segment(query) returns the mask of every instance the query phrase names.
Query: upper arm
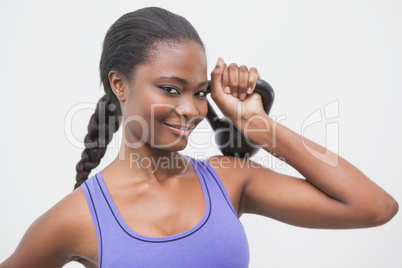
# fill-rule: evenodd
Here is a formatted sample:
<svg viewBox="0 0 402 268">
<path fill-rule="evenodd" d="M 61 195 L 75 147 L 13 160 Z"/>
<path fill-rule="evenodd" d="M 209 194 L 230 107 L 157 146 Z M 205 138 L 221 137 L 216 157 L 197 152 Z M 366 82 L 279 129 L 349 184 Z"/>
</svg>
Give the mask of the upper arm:
<svg viewBox="0 0 402 268">
<path fill-rule="evenodd" d="M 357 225 L 362 216 L 352 210 L 345 204 L 329 196 L 304 179 L 279 173 L 255 163 L 252 168 L 248 169 L 244 176 L 247 176 L 246 182 L 243 193 L 243 204 L 245 213 L 252 213 L 261 215 L 276 219 L 286 223 L 302 227 L 319 228 L 351 228 L 358 227 Z"/>
<path fill-rule="evenodd" d="M 16 250 L 5 262 L 0 265 L 1 268 L 6 268 L 11 267 L 15 268 L 22 267 L 61 267 L 72 259 L 78 248 L 80 223 L 85 217 L 85 210 L 83 210 L 82 201 L 83 194 L 82 189 L 78 189 L 67 196 L 45 213 L 35 220 L 25 233 Z"/>
<path fill-rule="evenodd" d="M 289 224 L 306 227 L 317 228 L 349 228 L 354 226 L 356 219 L 362 215 L 357 215 L 348 209 L 347 205 L 331 197 L 324 193 L 304 179 L 276 172 L 257 163 L 249 159 L 245 159 L 226 156 L 215 156 L 207 159 L 216 170 L 221 178 L 237 211 L 239 216 L 243 213 L 252 213 L 272 218 Z M 224 160 L 230 164 L 225 164 L 231 168 L 222 169 Z"/>
</svg>

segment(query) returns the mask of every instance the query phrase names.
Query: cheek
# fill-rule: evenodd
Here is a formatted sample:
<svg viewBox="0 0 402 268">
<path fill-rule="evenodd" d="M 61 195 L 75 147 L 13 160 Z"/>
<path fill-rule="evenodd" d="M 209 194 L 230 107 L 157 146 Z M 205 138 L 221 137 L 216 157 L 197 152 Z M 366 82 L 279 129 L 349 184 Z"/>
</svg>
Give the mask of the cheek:
<svg viewBox="0 0 402 268">
<path fill-rule="evenodd" d="M 134 115 L 142 117 L 146 121 L 150 121 L 151 118 L 155 117 L 155 118 L 159 117 L 164 114 L 170 110 L 174 109 L 172 101 L 167 101 L 164 97 L 159 95 L 158 92 L 144 88 L 145 89 L 140 91 L 134 92 L 137 94 L 132 94 L 129 99 L 129 103 L 127 103 L 126 116 L 132 116 Z"/>
<path fill-rule="evenodd" d="M 125 117 L 126 119 L 126 125 L 132 133 L 134 133 L 138 137 L 142 137 L 146 139 L 146 133 L 148 133 L 148 137 L 152 133 L 157 134 L 162 121 L 170 115 L 174 111 L 175 107 L 171 101 L 167 103 L 166 99 L 156 96 L 142 95 L 135 100 L 131 98 L 128 106 L 127 104 Z"/>
<path fill-rule="evenodd" d="M 166 103 L 161 102 L 159 103 L 150 104 L 149 107 L 149 119 L 154 121 L 156 123 L 165 118 L 175 110 L 175 108 L 177 107 L 170 103 Z"/>
</svg>

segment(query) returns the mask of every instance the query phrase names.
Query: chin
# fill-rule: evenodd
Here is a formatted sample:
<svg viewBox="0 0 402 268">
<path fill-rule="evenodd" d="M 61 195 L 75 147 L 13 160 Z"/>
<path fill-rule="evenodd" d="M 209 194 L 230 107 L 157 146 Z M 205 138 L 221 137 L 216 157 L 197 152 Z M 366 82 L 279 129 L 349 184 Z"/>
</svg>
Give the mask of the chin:
<svg viewBox="0 0 402 268">
<path fill-rule="evenodd" d="M 155 148 L 170 151 L 179 151 L 184 150 L 187 146 L 188 142 L 187 138 L 182 138 L 178 139 L 173 139 L 170 141 L 164 141 L 158 142 L 159 141 L 154 142 L 159 145 L 151 145 L 151 148 Z"/>
</svg>

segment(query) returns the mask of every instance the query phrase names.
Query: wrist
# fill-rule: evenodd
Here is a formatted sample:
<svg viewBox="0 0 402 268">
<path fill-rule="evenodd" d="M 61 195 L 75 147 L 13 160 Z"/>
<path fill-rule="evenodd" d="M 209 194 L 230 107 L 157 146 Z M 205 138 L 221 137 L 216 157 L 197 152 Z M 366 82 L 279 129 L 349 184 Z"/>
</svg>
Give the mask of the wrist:
<svg viewBox="0 0 402 268">
<path fill-rule="evenodd" d="M 254 115 L 247 118 L 243 118 L 240 120 L 240 124 L 236 126 L 242 133 L 246 137 L 253 143 L 265 149 L 272 146 L 273 142 L 274 132 L 276 124 L 266 113 L 261 113 Z"/>
</svg>

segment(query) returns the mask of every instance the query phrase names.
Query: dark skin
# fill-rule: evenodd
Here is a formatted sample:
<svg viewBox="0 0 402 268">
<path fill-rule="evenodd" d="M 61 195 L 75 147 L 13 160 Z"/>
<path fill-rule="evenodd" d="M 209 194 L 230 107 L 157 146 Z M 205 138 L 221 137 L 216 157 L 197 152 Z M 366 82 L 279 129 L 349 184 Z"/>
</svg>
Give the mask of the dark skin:
<svg viewBox="0 0 402 268">
<path fill-rule="evenodd" d="M 122 143 L 119 154 L 114 161 L 101 172 L 108 190 L 122 217 L 130 228 L 141 235 L 157 237 L 173 235 L 189 229 L 198 223 L 202 217 L 205 209 L 203 193 L 195 170 L 185 157 L 177 152 L 187 147 L 187 137 L 178 135 L 163 123 L 190 125 L 196 126 L 206 116 L 207 106 L 205 95 L 207 76 L 207 69 L 205 53 L 200 45 L 191 41 L 168 45 L 163 43 L 156 46 L 153 60 L 139 67 L 131 80 L 114 71 L 109 72 L 109 80 L 114 92 L 120 101 L 124 118 Z M 294 225 L 315 228 L 356 228 L 376 226 L 388 221 L 397 213 L 398 205 L 394 199 L 350 163 L 330 152 L 314 156 L 303 146 L 300 135 L 273 120 L 262 111 L 261 96 L 252 93 L 259 75 L 256 69 L 232 64 L 228 66 L 220 59 L 211 74 L 212 84 L 212 97 L 218 106 L 251 141 L 262 146 L 264 150 L 284 159 L 303 175 L 303 179 L 278 173 L 246 159 L 249 165 L 239 166 L 239 159 L 226 156 L 213 156 L 207 159 L 222 181 L 239 218 L 243 213 L 253 213 L 273 218 Z M 69 261 L 79 261 L 87 267 L 98 267 L 98 248 L 95 230 L 83 191 L 80 186 L 36 220 L 27 231 L 14 253 L 0 267 L 61 267 Z M 167 167 L 153 164 L 148 166 L 140 165 L 132 159 L 152 159 L 156 162 L 169 157 L 181 160 L 180 164 Z M 308 146 L 319 152 L 325 152 L 325 148 L 311 141 L 307 141 Z M 139 125 L 138 120 L 126 120 L 135 114 L 144 120 L 144 125 Z M 265 129 L 265 132 L 246 132 L 248 129 Z M 157 107 L 151 112 L 151 104 L 167 104 Z M 146 129 L 154 134 L 145 137 Z M 337 165 L 330 165 L 337 159 Z M 132 144 L 142 144 L 135 148 Z M 229 92 L 223 90 L 228 86 Z"/>
</svg>

